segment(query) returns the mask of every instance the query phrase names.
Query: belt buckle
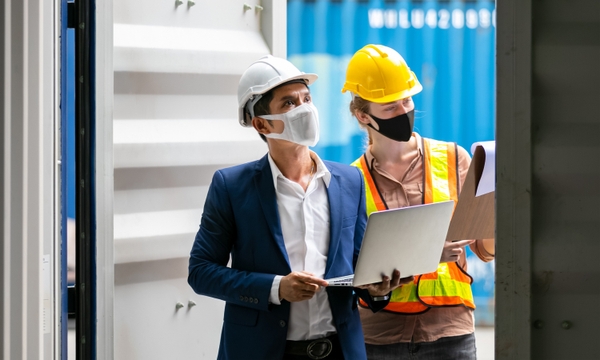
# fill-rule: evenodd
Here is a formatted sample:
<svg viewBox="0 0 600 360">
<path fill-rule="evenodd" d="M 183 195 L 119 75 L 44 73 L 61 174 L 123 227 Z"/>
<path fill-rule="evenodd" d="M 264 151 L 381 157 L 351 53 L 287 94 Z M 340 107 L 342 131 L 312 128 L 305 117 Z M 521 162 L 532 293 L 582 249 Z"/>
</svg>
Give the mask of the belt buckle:
<svg viewBox="0 0 600 360">
<path fill-rule="evenodd" d="M 325 339 L 319 339 L 312 342 L 308 345 L 306 351 L 309 358 L 317 360 L 326 358 L 332 351 L 333 345 L 329 339 L 323 338 Z M 322 351 L 321 345 L 324 345 L 326 348 Z"/>
</svg>

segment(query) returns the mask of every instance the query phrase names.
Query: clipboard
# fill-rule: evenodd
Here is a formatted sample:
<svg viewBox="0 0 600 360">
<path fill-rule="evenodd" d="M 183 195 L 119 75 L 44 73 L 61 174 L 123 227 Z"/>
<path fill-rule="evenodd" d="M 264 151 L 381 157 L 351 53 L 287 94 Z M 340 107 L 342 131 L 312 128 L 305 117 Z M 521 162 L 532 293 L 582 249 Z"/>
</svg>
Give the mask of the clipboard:
<svg viewBox="0 0 600 360">
<path fill-rule="evenodd" d="M 457 205 L 454 212 L 448 231 L 446 240 L 450 241 L 474 239 L 487 239 L 495 237 L 495 141 L 493 144 L 473 143 L 474 152 L 463 187 L 460 193 Z M 493 190 L 477 197 L 477 192 L 480 187 L 486 164 L 486 157 L 489 157 L 487 163 L 486 176 L 490 176 L 489 172 L 494 169 L 493 178 Z M 486 151 L 486 145 L 492 145 L 494 151 Z M 488 150 L 492 150 L 489 146 Z"/>
</svg>

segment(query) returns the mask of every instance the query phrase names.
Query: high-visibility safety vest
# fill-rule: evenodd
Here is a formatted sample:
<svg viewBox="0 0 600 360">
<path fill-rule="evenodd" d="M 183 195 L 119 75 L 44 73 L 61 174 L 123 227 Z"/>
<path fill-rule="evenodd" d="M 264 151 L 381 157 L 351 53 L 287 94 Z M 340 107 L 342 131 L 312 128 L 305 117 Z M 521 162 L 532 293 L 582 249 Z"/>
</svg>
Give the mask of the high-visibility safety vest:
<svg viewBox="0 0 600 360">
<path fill-rule="evenodd" d="M 451 306 L 465 306 L 474 310 L 475 308 L 471 287 L 472 279 L 455 261 L 446 263 L 440 263 L 436 272 L 416 276 L 413 282 L 403 285 L 392 292 L 389 303 L 383 310 L 405 314 L 416 314 L 425 312 L 432 307 Z M 459 181 L 458 176 L 458 161 L 456 144 L 422 138 L 424 177 L 423 204 L 452 200 L 457 201 Z M 371 174 L 371 170 L 367 163 L 365 154 L 350 165 L 358 167 L 362 171 L 366 190 L 366 204 L 367 216 L 375 211 L 386 210 L 388 208 L 377 187 Z M 366 303 L 360 300 L 361 305 L 367 307 Z"/>
</svg>

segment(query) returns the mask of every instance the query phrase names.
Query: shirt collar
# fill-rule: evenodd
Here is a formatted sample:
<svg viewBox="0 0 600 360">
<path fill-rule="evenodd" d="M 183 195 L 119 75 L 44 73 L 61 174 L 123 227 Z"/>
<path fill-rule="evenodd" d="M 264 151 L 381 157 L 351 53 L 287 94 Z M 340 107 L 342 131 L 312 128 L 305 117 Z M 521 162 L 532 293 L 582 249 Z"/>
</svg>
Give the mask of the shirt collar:
<svg viewBox="0 0 600 360">
<path fill-rule="evenodd" d="M 310 156 L 315 162 L 317 166 L 314 176 L 314 179 L 322 178 L 328 188 L 331 180 L 331 173 L 320 158 L 315 152 L 310 151 Z M 268 159 L 273 179 L 275 190 L 277 190 L 277 179 L 281 176 L 282 179 L 285 178 L 275 163 L 271 156 L 270 151 L 268 154 Z"/>
</svg>

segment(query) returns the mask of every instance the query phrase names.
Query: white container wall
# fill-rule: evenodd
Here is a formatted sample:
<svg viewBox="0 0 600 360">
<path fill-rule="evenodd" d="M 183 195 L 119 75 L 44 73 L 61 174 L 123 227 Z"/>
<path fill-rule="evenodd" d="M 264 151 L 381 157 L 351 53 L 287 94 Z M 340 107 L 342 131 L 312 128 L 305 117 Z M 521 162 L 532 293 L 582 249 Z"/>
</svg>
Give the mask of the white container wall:
<svg viewBox="0 0 600 360">
<path fill-rule="evenodd" d="M 58 112 L 57 53 L 57 2 L 33 0 L 17 2 L 5 1 L 0 4 L 0 321 L 0 359 L 55 359 L 60 355 L 57 343 L 60 339 L 60 289 L 59 262 L 60 230 L 57 214 L 60 184 L 57 176 L 60 172 Z"/>
<path fill-rule="evenodd" d="M 199 223 L 208 186 L 216 169 L 256 159 L 266 154 L 266 146 L 252 129 L 242 128 L 237 121 L 237 84 L 242 73 L 251 62 L 268 53 L 285 57 L 285 1 L 247 1 L 203 1 L 189 2 L 132 0 L 113 2 L 114 38 L 114 251 L 115 267 L 114 312 L 114 359 L 214 359 L 218 348 L 224 303 L 196 295 L 187 284 L 188 257 Z"/>
</svg>

